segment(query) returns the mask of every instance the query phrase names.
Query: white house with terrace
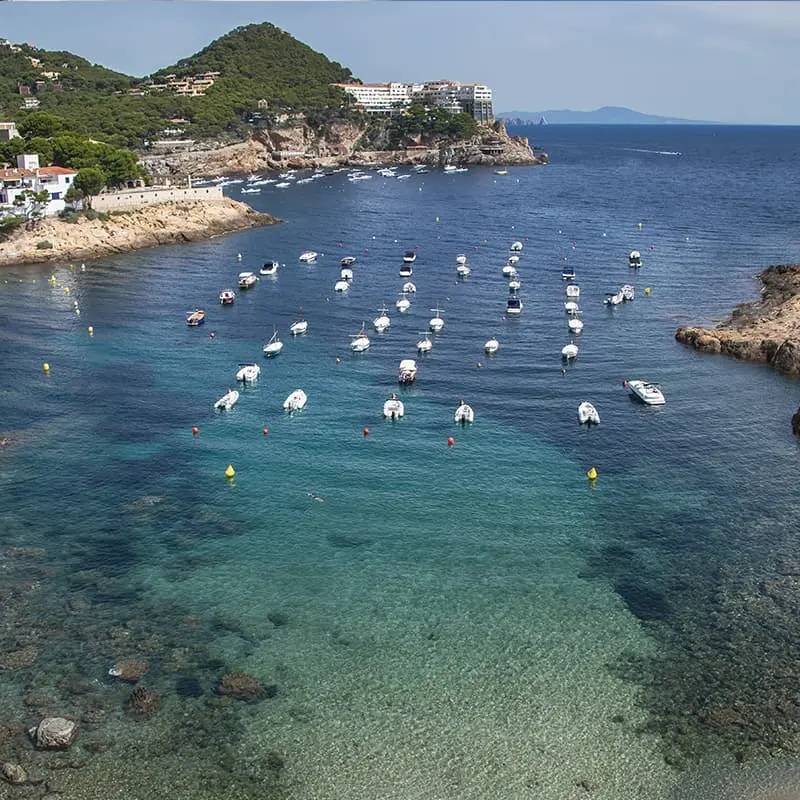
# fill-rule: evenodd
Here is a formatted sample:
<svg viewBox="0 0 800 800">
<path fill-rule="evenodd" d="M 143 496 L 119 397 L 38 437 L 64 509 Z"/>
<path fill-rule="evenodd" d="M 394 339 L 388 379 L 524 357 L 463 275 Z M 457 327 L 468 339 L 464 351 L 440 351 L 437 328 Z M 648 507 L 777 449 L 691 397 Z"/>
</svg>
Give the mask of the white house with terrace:
<svg viewBox="0 0 800 800">
<path fill-rule="evenodd" d="M 15 198 L 27 190 L 38 191 L 46 190 L 49 194 L 50 198 L 44 210 L 45 215 L 55 215 L 66 208 L 65 194 L 72 185 L 78 173 L 72 169 L 56 166 L 40 167 L 38 154 L 22 154 L 17 156 L 17 168 L 0 168 L 0 206 L 7 206 L 6 211 L 12 211 Z"/>
</svg>

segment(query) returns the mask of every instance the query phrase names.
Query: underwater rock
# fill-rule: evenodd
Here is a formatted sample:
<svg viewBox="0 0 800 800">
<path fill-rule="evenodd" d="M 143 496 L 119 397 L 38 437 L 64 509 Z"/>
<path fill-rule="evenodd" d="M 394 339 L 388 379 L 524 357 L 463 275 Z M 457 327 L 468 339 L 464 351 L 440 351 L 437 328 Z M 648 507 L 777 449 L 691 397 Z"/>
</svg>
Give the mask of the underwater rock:
<svg viewBox="0 0 800 800">
<path fill-rule="evenodd" d="M 254 677 L 241 673 L 228 673 L 221 680 L 218 689 L 218 693 L 223 696 L 228 696 L 252 702 L 261 700 L 266 696 L 268 696 L 264 686 Z"/>
<path fill-rule="evenodd" d="M 11 784 L 21 784 L 27 782 L 27 773 L 21 765 L 9 762 L 5 762 L 0 765 L 0 776 L 7 782 Z"/>
<path fill-rule="evenodd" d="M 154 692 L 140 686 L 132 691 L 128 701 L 129 710 L 134 714 L 140 716 L 145 716 L 150 714 L 157 710 L 159 703 L 158 695 Z"/>
<path fill-rule="evenodd" d="M 39 652 L 37 647 L 31 645 L 18 650 L 0 654 L 0 669 L 15 669 L 29 667 L 33 664 L 38 656 Z"/>
<path fill-rule="evenodd" d="M 147 661 L 135 659 L 126 659 L 118 662 L 108 670 L 108 674 L 122 681 L 134 683 L 141 679 L 146 672 L 149 666 Z"/>
<path fill-rule="evenodd" d="M 29 734 L 34 741 L 37 747 L 48 749 L 69 749 L 76 739 L 78 734 L 78 726 L 76 722 L 62 717 L 49 717 L 40 721 L 39 725 L 29 730 Z"/>
</svg>

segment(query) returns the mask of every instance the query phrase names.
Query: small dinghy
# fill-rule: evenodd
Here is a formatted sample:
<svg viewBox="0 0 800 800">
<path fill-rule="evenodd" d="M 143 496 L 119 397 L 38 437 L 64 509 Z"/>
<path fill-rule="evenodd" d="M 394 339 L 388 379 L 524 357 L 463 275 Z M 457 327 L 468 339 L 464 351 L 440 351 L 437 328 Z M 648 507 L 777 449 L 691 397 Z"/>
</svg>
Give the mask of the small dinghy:
<svg viewBox="0 0 800 800">
<path fill-rule="evenodd" d="M 508 285 L 510 292 L 514 292 L 518 291 L 521 287 L 521 283 L 518 277 L 514 276 L 509 281 Z"/>
<path fill-rule="evenodd" d="M 346 292 L 349 290 L 350 286 L 349 282 L 346 280 L 340 280 L 335 283 L 334 288 L 334 292 Z"/>
<path fill-rule="evenodd" d="M 642 260 L 640 252 L 636 250 L 632 250 L 629 255 L 629 266 L 633 268 L 640 268 L 642 265 Z"/>
<path fill-rule="evenodd" d="M 516 253 L 522 251 L 523 247 L 522 242 L 518 241 L 511 243 L 510 250 L 511 252 Z"/>
<path fill-rule="evenodd" d="M 307 395 L 302 389 L 296 389 L 285 399 L 283 406 L 284 409 L 290 411 L 297 411 L 302 409 L 307 403 Z"/>
<path fill-rule="evenodd" d="M 248 363 L 244 364 L 241 364 L 239 369 L 236 374 L 236 380 L 248 383 L 256 381 L 260 374 L 260 367 L 254 363 Z"/>
<path fill-rule="evenodd" d="M 466 255 L 462 254 L 458 254 L 456 258 L 456 263 L 459 264 L 465 264 L 467 263 L 467 259 Z"/>
<path fill-rule="evenodd" d="M 398 372 L 398 381 L 402 384 L 409 384 L 414 382 L 417 374 L 417 368 L 416 361 L 412 359 L 404 359 L 400 361 Z"/>
<path fill-rule="evenodd" d="M 578 347 L 574 343 L 570 343 L 562 348 L 561 352 L 563 360 L 570 360 L 576 358 L 578 353 Z"/>
<path fill-rule="evenodd" d="M 570 331 L 577 334 L 581 332 L 585 324 L 579 319 L 575 317 L 571 317 L 568 322 L 568 326 Z"/>
<path fill-rule="evenodd" d="M 633 301 L 635 297 L 635 289 L 633 285 L 625 284 L 620 289 L 624 301 Z"/>
<path fill-rule="evenodd" d="M 454 422 L 463 424 L 468 423 L 472 423 L 474 420 L 474 412 L 473 408 L 460 399 L 460 404 L 456 410 L 454 416 Z"/>
<path fill-rule="evenodd" d="M 502 270 L 503 275 L 510 278 L 517 276 L 517 271 L 515 266 L 511 263 L 507 263 Z"/>
<path fill-rule="evenodd" d="M 346 256 L 341 259 L 340 264 L 341 267 L 351 267 L 356 261 L 356 257 L 350 256 Z"/>
<path fill-rule="evenodd" d="M 394 420 L 402 418 L 404 415 L 404 405 L 402 401 L 398 399 L 396 394 L 392 394 L 392 397 L 384 403 L 383 410 L 384 417 Z"/>
<path fill-rule="evenodd" d="M 565 310 L 569 315 L 573 315 L 579 313 L 580 309 L 578 303 L 574 301 L 570 300 L 570 301 L 565 302 L 564 307 L 565 305 Z"/>
<path fill-rule="evenodd" d="M 574 284 L 569 284 L 566 288 L 566 296 L 572 299 L 577 299 L 580 295 L 580 289 L 578 285 Z"/>
<path fill-rule="evenodd" d="M 581 402 L 578 407 L 578 415 L 579 423 L 582 424 L 596 425 L 600 423 L 600 417 L 595 407 L 590 402 Z"/>
<path fill-rule="evenodd" d="M 202 325 L 205 321 L 205 311 L 202 309 L 197 309 L 186 314 L 186 324 L 192 327 Z"/>
<path fill-rule="evenodd" d="M 463 278 L 468 277 L 471 271 L 469 267 L 466 263 L 459 263 L 456 268 L 457 276 Z"/>
<path fill-rule="evenodd" d="M 410 281 L 407 282 L 402 285 L 402 293 L 416 293 L 416 287 L 414 283 Z"/>
<path fill-rule="evenodd" d="M 343 280 L 348 280 L 348 281 L 353 279 L 353 270 L 348 267 L 343 267 L 340 271 L 340 278 Z"/>
<path fill-rule="evenodd" d="M 623 291 L 619 291 L 615 293 L 606 293 L 603 303 L 608 306 L 615 306 L 621 304 L 624 300 L 624 296 L 622 292 Z"/>
<path fill-rule="evenodd" d="M 214 404 L 214 408 L 220 410 L 229 410 L 238 402 L 239 396 L 239 392 L 235 390 L 230 390 Z"/>
<path fill-rule="evenodd" d="M 496 337 L 492 337 L 486 342 L 485 347 L 485 352 L 488 354 L 493 354 L 497 352 L 499 348 L 499 342 Z"/>
</svg>

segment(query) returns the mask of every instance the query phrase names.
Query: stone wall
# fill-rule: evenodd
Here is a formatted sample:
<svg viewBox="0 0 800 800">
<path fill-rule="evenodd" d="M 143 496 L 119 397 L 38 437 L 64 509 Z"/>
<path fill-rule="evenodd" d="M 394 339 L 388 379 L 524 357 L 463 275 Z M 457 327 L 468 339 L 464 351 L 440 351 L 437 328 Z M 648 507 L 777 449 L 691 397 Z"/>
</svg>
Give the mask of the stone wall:
<svg viewBox="0 0 800 800">
<path fill-rule="evenodd" d="M 96 211 L 103 211 L 130 208 L 145 205 L 168 202 L 186 202 L 200 200 L 218 200 L 223 198 L 222 186 L 206 186 L 193 188 L 168 187 L 155 189 L 145 189 L 131 190 L 97 195 L 92 201 L 92 209 Z"/>
</svg>

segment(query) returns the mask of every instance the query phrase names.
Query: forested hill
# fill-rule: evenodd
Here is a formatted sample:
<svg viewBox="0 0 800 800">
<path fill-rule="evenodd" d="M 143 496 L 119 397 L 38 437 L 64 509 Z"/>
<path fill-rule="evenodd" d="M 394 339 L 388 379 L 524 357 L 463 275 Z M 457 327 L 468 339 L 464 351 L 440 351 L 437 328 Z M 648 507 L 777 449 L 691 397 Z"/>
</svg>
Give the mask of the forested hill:
<svg viewBox="0 0 800 800">
<path fill-rule="evenodd" d="M 71 53 L 40 50 L 31 45 L 13 45 L 0 39 L 0 120 L 21 122 L 30 111 L 22 108 L 25 97 L 19 92 L 19 85 L 30 87 L 30 98 L 39 102 L 34 110 L 59 115 L 70 129 L 80 134 L 135 149 L 149 140 L 161 138 L 163 129 L 180 127 L 184 136 L 197 139 L 225 137 L 244 138 L 253 115 L 266 112 L 259 100 L 266 100 L 268 115 L 326 107 L 337 108 L 344 101 L 344 93 L 329 84 L 353 80 L 350 70 L 329 59 L 268 22 L 237 28 L 210 43 L 205 49 L 145 78 L 135 78 L 94 65 Z M 165 82 L 168 75 L 185 78 L 208 72 L 220 72 L 202 96 L 187 96 Z M 56 78 L 44 76 L 44 72 L 59 73 Z"/>
<path fill-rule="evenodd" d="M 157 81 L 170 74 L 184 76 L 218 71 L 221 77 L 209 91 L 209 95 L 233 91 L 257 99 L 264 99 L 272 106 L 307 107 L 324 104 L 332 99 L 330 84 L 354 81 L 351 71 L 269 23 L 262 23 L 239 27 L 217 39 L 201 51 L 153 74 L 151 78 Z"/>
</svg>

